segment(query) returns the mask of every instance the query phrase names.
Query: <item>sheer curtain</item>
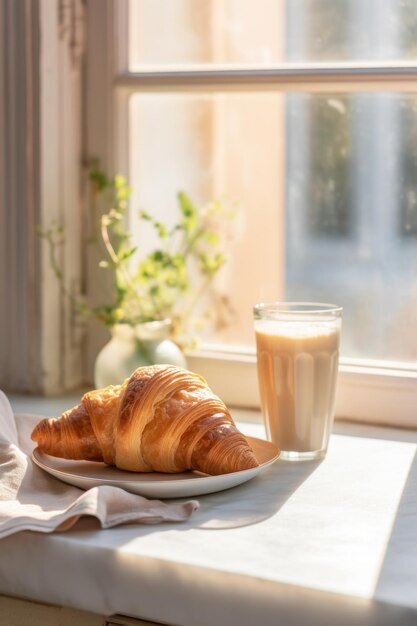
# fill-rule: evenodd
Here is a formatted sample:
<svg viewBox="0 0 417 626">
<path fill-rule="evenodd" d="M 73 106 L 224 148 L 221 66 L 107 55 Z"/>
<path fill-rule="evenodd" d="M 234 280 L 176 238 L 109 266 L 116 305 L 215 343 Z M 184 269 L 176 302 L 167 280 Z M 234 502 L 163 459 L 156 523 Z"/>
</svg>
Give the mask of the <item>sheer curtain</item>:
<svg viewBox="0 0 417 626">
<path fill-rule="evenodd" d="M 0 387 L 6 390 L 31 393 L 55 393 L 79 385 L 84 377 L 82 365 L 83 342 L 79 331 L 73 324 L 73 312 L 51 270 L 47 251 L 36 232 L 38 224 L 44 229 L 53 222 L 67 224 L 66 241 L 59 253 L 65 273 L 65 287 L 80 290 L 82 272 L 80 248 L 81 244 L 81 175 L 82 129 L 81 100 L 83 42 L 83 6 L 81 0 L 65 3 L 43 0 L 16 0 L 0 3 L 0 312 Z"/>
</svg>

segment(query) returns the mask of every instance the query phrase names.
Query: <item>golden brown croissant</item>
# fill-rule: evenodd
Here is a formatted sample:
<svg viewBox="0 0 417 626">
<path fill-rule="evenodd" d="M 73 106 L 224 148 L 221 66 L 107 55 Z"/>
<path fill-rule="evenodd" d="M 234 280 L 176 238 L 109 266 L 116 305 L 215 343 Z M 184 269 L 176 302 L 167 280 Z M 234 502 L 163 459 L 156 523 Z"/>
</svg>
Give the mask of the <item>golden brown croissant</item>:
<svg viewBox="0 0 417 626">
<path fill-rule="evenodd" d="M 108 387 L 86 393 L 78 406 L 66 412 L 59 418 L 44 419 L 35 427 L 32 436 L 42 452 L 63 458 L 101 461 L 125 470 L 144 472 L 154 471 L 172 473 L 192 469 L 215 475 L 238 471 L 258 466 L 258 462 L 246 439 L 237 429 L 224 403 L 212 392 L 203 378 L 182 368 L 165 365 L 140 367 L 121 385 Z"/>
</svg>

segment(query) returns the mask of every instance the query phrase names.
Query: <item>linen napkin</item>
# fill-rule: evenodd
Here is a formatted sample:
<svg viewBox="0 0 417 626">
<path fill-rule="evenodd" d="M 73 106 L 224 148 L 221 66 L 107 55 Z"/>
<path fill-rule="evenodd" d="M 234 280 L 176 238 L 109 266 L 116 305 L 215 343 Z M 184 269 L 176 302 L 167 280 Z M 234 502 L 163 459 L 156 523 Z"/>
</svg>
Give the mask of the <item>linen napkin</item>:
<svg viewBox="0 0 417 626">
<path fill-rule="evenodd" d="M 85 491 L 66 484 L 44 472 L 33 463 L 30 457 L 34 444 L 30 438 L 30 434 L 41 416 L 25 415 L 14 416 L 6 395 L 0 391 L 0 539 L 23 530 L 30 530 L 44 533 L 67 530 L 73 526 L 82 515 L 96 516 L 103 529 L 126 523 L 140 523 L 179 522 L 187 520 L 200 505 L 194 500 L 183 502 L 162 502 L 158 500 L 149 500 L 138 495 L 131 494 L 118 487 L 110 486 L 95 487 Z"/>
</svg>

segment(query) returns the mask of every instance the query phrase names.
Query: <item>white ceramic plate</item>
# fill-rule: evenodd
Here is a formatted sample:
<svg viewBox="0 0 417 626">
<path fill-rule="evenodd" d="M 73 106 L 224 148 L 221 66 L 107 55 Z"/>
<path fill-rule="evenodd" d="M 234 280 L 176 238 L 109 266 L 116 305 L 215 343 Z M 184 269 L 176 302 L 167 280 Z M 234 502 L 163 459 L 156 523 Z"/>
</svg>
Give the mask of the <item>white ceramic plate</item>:
<svg viewBox="0 0 417 626">
<path fill-rule="evenodd" d="M 37 447 L 32 454 L 32 459 L 39 467 L 62 481 L 84 489 L 88 489 L 95 486 L 106 485 L 118 486 L 130 492 L 153 498 L 168 498 L 187 497 L 211 493 L 227 489 L 238 485 L 250 480 L 277 460 L 279 456 L 279 450 L 273 443 L 252 437 L 246 437 L 253 450 L 260 465 L 254 468 L 237 472 L 216 476 L 212 476 L 193 471 L 174 474 L 127 472 L 101 463 L 86 461 L 74 461 L 53 457 L 43 453 Z"/>
</svg>

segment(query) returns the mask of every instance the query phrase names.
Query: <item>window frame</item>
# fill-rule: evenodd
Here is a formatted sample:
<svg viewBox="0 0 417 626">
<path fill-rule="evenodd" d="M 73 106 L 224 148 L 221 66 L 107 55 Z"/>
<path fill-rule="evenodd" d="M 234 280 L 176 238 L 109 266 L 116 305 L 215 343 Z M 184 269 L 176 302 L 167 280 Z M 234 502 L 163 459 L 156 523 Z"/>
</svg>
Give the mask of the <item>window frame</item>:
<svg viewBox="0 0 417 626">
<path fill-rule="evenodd" d="M 326 63 L 279 65 L 272 67 L 191 67 L 187 69 L 155 69 L 137 72 L 129 71 L 127 54 L 128 0 L 88 0 L 88 26 L 87 63 L 94 80 L 94 85 L 87 85 L 87 101 L 88 155 L 98 157 L 109 170 L 129 172 L 128 153 L 128 104 L 130 96 L 135 93 L 179 93 L 259 91 L 326 93 L 353 93 L 379 91 L 417 93 L 417 64 L 413 62 L 373 63 Z M 415 364 L 365 360 L 341 359 L 336 406 L 336 417 L 366 422 L 417 429 L 417 370 Z M 223 346 L 203 346 L 187 355 L 190 368 L 200 372 L 219 395 L 231 406 L 259 407 L 255 349 L 227 349 Z M 102 109 L 101 119 L 108 120 L 105 129 L 92 119 L 98 107 Z"/>
</svg>

